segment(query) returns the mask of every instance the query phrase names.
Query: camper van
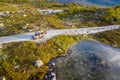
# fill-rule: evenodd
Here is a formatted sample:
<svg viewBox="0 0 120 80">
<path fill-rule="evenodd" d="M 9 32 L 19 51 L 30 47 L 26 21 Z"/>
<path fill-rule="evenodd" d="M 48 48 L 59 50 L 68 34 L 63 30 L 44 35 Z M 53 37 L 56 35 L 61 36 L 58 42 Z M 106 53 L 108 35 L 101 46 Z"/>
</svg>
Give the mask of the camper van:
<svg viewBox="0 0 120 80">
<path fill-rule="evenodd" d="M 34 36 L 33 34 L 32 37 L 34 40 L 39 38 L 43 38 L 46 34 L 46 31 L 44 30 L 40 30 L 42 31 L 35 32 Z"/>
</svg>

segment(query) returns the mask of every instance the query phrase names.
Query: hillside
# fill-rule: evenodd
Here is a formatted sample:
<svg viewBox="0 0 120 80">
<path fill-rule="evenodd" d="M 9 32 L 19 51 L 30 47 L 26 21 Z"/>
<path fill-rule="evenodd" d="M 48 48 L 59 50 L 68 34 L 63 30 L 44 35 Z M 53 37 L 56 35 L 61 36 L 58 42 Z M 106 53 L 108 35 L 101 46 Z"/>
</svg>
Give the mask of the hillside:
<svg viewBox="0 0 120 80">
<path fill-rule="evenodd" d="M 52 1 L 57 1 L 55 0 L 0 0 L 0 37 L 5 36 L 32 32 L 36 32 L 42 30 L 64 29 L 72 29 L 83 28 L 101 26 L 116 25 L 120 25 L 120 7 L 119 5 L 114 7 L 105 7 L 89 6 L 85 6 L 74 3 L 68 4 L 63 4 L 56 2 L 49 2 Z M 44 80 L 42 79 L 47 77 L 45 76 L 50 76 L 57 77 L 52 75 L 52 73 L 56 75 L 56 71 L 50 69 L 49 66 L 53 66 L 53 63 L 48 63 L 50 59 L 57 57 L 55 56 L 67 55 L 64 53 L 68 53 L 68 48 L 73 44 L 80 41 L 85 40 L 92 38 L 100 41 L 114 47 L 120 48 L 120 30 L 116 30 L 112 31 L 108 31 L 92 35 L 78 35 L 74 36 L 60 35 L 52 38 L 46 41 L 39 43 L 32 42 L 28 41 L 22 42 L 17 42 L 2 44 L 0 44 L 0 80 Z M 112 1 L 108 0 L 104 1 L 94 0 L 57 0 L 60 2 L 65 3 L 69 3 L 73 1 L 86 4 L 95 4 L 99 3 L 100 6 L 100 4 L 113 5 L 120 1 Z M 50 13 L 42 12 L 44 10 L 52 11 L 61 10 L 61 12 L 54 13 Z M 32 34 L 30 35 L 22 36 L 21 39 L 28 38 L 28 36 L 32 39 Z M 85 80 L 83 79 L 79 79 L 75 78 L 77 79 L 66 79 L 69 80 Z M 93 80 L 104 80 L 102 79 L 90 79 Z M 52 35 L 53 34 L 52 32 L 50 33 L 46 33 Z M 14 39 L 12 38 L 8 38 L 7 36 L 7 39 Z M 45 80 L 50 80 L 52 79 L 43 79 Z M 14 37 L 15 39 L 20 37 Z M 41 38 L 45 40 L 45 37 Z M 60 79 L 63 80 L 67 80 L 65 79 Z M 106 80 L 110 80 L 108 79 L 103 79 Z M 4 38 L 3 41 L 5 41 Z M 80 67 L 82 66 L 77 66 Z"/>
</svg>

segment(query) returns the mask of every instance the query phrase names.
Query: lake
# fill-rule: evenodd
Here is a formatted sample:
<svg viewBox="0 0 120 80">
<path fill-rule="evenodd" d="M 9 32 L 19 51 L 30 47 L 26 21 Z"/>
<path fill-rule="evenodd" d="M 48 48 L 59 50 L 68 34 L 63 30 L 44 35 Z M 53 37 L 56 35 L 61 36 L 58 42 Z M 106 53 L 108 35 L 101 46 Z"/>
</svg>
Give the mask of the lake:
<svg viewBox="0 0 120 80">
<path fill-rule="evenodd" d="M 110 45 L 106 45 L 98 41 L 92 40 L 87 40 L 85 41 L 81 41 L 77 43 L 76 43 L 70 47 L 68 51 L 68 55 L 64 57 L 59 57 L 56 59 L 55 60 L 55 64 L 56 76 L 57 80 L 120 80 L 120 49 L 111 47 Z"/>
</svg>

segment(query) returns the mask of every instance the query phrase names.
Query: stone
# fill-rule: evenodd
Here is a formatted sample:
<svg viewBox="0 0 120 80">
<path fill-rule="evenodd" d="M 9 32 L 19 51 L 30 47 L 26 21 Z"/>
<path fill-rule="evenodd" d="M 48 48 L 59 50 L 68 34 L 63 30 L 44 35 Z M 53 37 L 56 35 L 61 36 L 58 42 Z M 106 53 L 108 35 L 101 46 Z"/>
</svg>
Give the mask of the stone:
<svg viewBox="0 0 120 80">
<path fill-rule="evenodd" d="M 34 26 L 33 29 L 34 30 L 38 30 L 40 28 L 38 26 Z"/>
<path fill-rule="evenodd" d="M 26 26 L 29 26 L 31 24 L 27 23 Z"/>
<path fill-rule="evenodd" d="M 5 27 L 1 27 L 0 30 L 1 31 L 5 30 L 7 28 Z"/>
<path fill-rule="evenodd" d="M 0 79 L 2 80 L 6 80 L 6 79 L 3 75 Z"/>
<path fill-rule="evenodd" d="M 73 24 L 69 22 L 66 22 L 65 25 L 67 26 L 71 26 Z"/>
<path fill-rule="evenodd" d="M 55 63 L 52 63 L 52 66 L 55 66 Z"/>
<path fill-rule="evenodd" d="M 23 14 L 23 17 L 27 17 L 27 15 L 25 14 Z"/>
<path fill-rule="evenodd" d="M 28 29 L 29 32 L 32 32 L 34 30 L 32 29 Z"/>
<path fill-rule="evenodd" d="M 0 23 L 0 27 L 4 27 L 4 24 L 2 23 Z"/>
<path fill-rule="evenodd" d="M 13 67 L 15 68 L 13 69 L 17 69 L 21 66 L 17 65 Z"/>
<path fill-rule="evenodd" d="M 55 75 L 52 79 L 52 80 L 56 80 L 56 76 Z"/>
<path fill-rule="evenodd" d="M 27 26 L 23 26 L 22 29 L 27 29 Z"/>
<path fill-rule="evenodd" d="M 43 63 L 41 60 L 36 60 L 35 62 L 35 66 L 40 67 L 44 64 Z"/>
<path fill-rule="evenodd" d="M 53 77 L 57 75 L 53 72 L 49 73 L 52 75 L 50 76 L 54 76 Z"/>
</svg>

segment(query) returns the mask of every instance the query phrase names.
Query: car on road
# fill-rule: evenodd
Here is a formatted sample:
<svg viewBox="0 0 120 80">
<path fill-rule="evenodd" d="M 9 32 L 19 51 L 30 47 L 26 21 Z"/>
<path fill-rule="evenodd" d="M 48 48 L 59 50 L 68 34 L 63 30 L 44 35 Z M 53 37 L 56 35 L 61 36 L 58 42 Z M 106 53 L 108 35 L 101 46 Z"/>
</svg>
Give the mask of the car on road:
<svg viewBox="0 0 120 80">
<path fill-rule="evenodd" d="M 43 38 L 46 34 L 47 32 L 44 30 L 40 30 L 42 31 L 35 32 L 34 36 L 33 34 L 32 37 L 34 40 L 39 38 Z"/>
</svg>

